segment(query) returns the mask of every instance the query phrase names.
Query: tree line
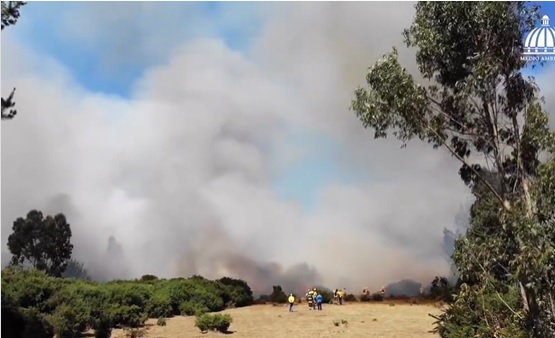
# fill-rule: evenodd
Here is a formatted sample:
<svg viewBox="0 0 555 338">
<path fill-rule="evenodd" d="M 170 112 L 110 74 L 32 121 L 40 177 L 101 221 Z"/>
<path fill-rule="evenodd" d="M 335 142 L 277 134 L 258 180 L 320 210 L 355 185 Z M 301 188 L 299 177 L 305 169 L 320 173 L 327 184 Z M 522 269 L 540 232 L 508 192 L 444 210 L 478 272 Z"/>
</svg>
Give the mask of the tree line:
<svg viewBox="0 0 555 338">
<path fill-rule="evenodd" d="M 159 279 L 146 276 L 138 280 L 101 283 L 83 280 L 53 277 L 42 271 L 10 267 L 2 270 L 2 309 L 1 313 L 3 324 L 2 337 L 24 338 L 80 337 L 86 330 L 94 330 L 95 337 L 110 337 L 113 328 L 141 328 L 148 318 L 158 318 L 163 319 L 177 315 L 196 316 L 205 320 L 213 317 L 202 317 L 205 313 L 223 310 L 228 307 L 242 307 L 253 303 L 252 291 L 245 281 L 226 277 L 216 280 L 209 280 L 197 275 L 189 278 Z"/>
</svg>

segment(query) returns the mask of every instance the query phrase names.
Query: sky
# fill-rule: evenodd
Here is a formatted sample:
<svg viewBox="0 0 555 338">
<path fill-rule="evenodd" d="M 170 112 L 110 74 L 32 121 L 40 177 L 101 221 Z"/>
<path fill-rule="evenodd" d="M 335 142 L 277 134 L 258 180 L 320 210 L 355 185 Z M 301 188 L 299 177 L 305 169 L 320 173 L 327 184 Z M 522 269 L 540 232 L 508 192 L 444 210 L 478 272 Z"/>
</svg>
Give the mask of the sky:
<svg viewBox="0 0 555 338">
<path fill-rule="evenodd" d="M 2 240 L 5 244 L 13 220 L 34 207 L 48 213 L 64 211 L 73 227 L 76 256 L 93 272 L 106 278 L 135 277 L 149 273 L 163 276 L 241 274 L 263 288 L 278 282 L 293 284 L 297 281 L 354 287 L 383 284 L 406 278 L 425 281 L 449 270 L 443 247 L 443 228 L 451 228 L 472 200 L 457 174 L 459 164 L 445 153 L 415 142 L 402 151 L 395 140 L 375 141 L 348 109 L 354 88 L 363 83 L 366 69 L 393 46 L 402 47 L 401 31 L 410 25 L 414 3 L 375 3 L 101 2 L 38 2 L 25 5 L 17 25 L 2 32 L 2 95 L 16 85 L 19 114 L 15 120 L 2 124 Z M 554 92 L 548 81 L 555 73 L 555 67 L 548 66 L 528 72 L 537 77 L 545 95 Z M 416 70 L 414 55 L 403 49 L 400 57 L 410 70 Z M 544 3 L 545 13 L 555 18 L 555 4 Z"/>
</svg>

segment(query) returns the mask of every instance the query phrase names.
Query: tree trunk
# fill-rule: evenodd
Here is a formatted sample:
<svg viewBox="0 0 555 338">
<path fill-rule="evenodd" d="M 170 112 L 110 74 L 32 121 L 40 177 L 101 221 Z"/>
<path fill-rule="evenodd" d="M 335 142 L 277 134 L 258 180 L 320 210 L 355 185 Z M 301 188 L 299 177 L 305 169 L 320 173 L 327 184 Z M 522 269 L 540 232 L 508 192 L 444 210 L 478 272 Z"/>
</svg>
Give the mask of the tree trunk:
<svg viewBox="0 0 555 338">
<path fill-rule="evenodd" d="M 519 281 L 520 291 L 524 307 L 526 313 L 528 318 L 532 321 L 532 330 L 535 331 L 537 327 L 536 320 L 540 318 L 540 311 L 535 290 L 533 287 L 528 287 L 529 282 L 530 282 L 527 276 L 519 276 Z M 522 183 L 522 187 L 524 194 L 524 200 L 526 208 L 526 217 L 531 220 L 533 219 L 534 215 L 534 203 L 532 197 L 530 193 L 530 182 L 528 178 L 523 178 Z"/>
</svg>

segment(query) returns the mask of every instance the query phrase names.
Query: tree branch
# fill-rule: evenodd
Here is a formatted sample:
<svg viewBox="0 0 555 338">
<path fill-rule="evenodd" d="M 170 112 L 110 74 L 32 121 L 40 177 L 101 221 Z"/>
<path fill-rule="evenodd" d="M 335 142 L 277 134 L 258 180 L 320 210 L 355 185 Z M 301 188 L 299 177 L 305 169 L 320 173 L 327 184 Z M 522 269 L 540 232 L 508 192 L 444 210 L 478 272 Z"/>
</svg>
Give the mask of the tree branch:
<svg viewBox="0 0 555 338">
<path fill-rule="evenodd" d="M 428 125 L 425 127 L 441 140 L 442 145 L 446 147 L 454 157 L 458 159 L 462 163 L 469 167 L 472 171 L 485 185 L 494 195 L 500 202 L 505 210 L 510 211 L 511 209 L 510 204 L 505 200 L 503 198 L 489 182 L 481 176 L 481 174 L 470 164 L 465 159 L 458 155 L 450 145 L 432 128 Z"/>
</svg>

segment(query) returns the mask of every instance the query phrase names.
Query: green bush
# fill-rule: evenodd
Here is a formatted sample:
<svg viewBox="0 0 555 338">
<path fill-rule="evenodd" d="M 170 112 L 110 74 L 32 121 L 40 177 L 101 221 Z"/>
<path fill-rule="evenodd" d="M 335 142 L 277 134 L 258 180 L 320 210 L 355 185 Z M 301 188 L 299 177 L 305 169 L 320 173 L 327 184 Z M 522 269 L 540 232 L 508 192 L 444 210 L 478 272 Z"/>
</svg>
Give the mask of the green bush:
<svg viewBox="0 0 555 338">
<path fill-rule="evenodd" d="M 5 292 L 5 288 L 1 288 L 1 322 L 6 323 L 10 323 L 10 325 L 6 325 L 2 326 L 2 335 L 9 337 L 20 337 L 23 331 L 26 324 L 25 320 L 19 310 L 17 302 L 8 294 Z"/>
<path fill-rule="evenodd" d="M 51 313 L 54 309 L 51 299 L 56 293 L 60 289 L 59 280 L 48 276 L 45 273 L 33 270 L 23 270 L 16 268 L 7 268 L 2 271 L 2 289 L 6 288 L 6 292 L 19 307 L 36 309 L 39 313 Z"/>
<path fill-rule="evenodd" d="M 57 337 L 74 337 L 78 336 L 86 329 L 89 319 L 89 315 L 87 310 L 82 303 L 81 306 L 71 306 L 67 304 L 63 304 L 57 307 L 53 315 L 47 316 L 47 319 Z"/>
<path fill-rule="evenodd" d="M 136 305 L 117 305 L 113 304 L 110 309 L 110 315 L 113 325 L 117 327 L 125 327 L 136 328 L 142 326 L 147 319 L 146 313 L 143 309 Z"/>
<path fill-rule="evenodd" d="M 92 318 L 91 322 L 91 326 L 95 331 L 95 338 L 109 338 L 111 337 L 112 327 L 112 322 L 109 316 L 108 315 L 105 315 L 94 318 Z"/>
<path fill-rule="evenodd" d="M 219 311 L 225 309 L 224 303 L 222 298 L 212 293 L 202 290 L 200 290 L 191 297 L 191 301 L 196 303 L 201 304 L 207 308 L 211 312 Z"/>
<path fill-rule="evenodd" d="M 54 335 L 66 337 L 77 336 L 88 328 L 93 329 L 97 338 L 109 338 L 113 328 L 141 328 L 147 318 L 165 318 L 180 314 L 200 316 L 208 312 L 220 311 L 229 306 L 244 306 L 252 304 L 253 300 L 251 288 L 245 282 L 237 279 L 225 278 L 215 281 L 196 276 L 189 278 L 178 278 L 167 280 L 144 276 L 141 280 L 101 283 L 71 278 L 55 278 L 34 270 L 25 270 L 18 268 L 7 268 L 2 271 L 2 320 L 11 325 L 3 327 L 3 333 L 8 337 L 50 338 Z M 219 316 L 211 325 L 222 328 L 225 324 Z"/>
<path fill-rule="evenodd" d="M 317 287 L 317 293 L 322 295 L 323 297 L 323 302 L 324 304 L 333 302 L 334 296 L 334 292 L 331 290 L 327 288 L 323 287 Z"/>
<path fill-rule="evenodd" d="M 48 322 L 44 317 L 46 317 L 35 309 L 31 308 L 32 309 L 21 309 L 22 315 L 25 321 L 25 325 L 22 331 L 21 338 L 49 338 L 53 337 L 54 333 L 52 326 Z"/>
<path fill-rule="evenodd" d="M 360 299 L 361 302 L 368 302 L 372 300 L 372 295 L 366 294 L 362 294 L 359 299 Z"/>
<path fill-rule="evenodd" d="M 146 309 L 148 317 L 152 318 L 165 317 L 172 317 L 173 313 L 172 305 L 170 297 L 168 294 L 161 291 L 157 291 L 159 292 L 154 293 L 151 298 L 148 304 Z"/>
<path fill-rule="evenodd" d="M 273 286 L 273 291 L 271 295 L 270 296 L 270 301 L 273 303 L 277 303 L 282 304 L 287 302 L 288 297 L 283 291 L 281 285 L 276 285 L 278 286 Z"/>
<path fill-rule="evenodd" d="M 183 302 L 180 307 L 180 314 L 183 316 L 196 316 L 204 314 L 210 311 L 209 310 L 208 308 L 202 304 L 196 302 L 190 301 L 186 301 L 188 302 Z"/>
<path fill-rule="evenodd" d="M 232 322 L 232 317 L 228 314 L 217 314 L 213 315 L 209 314 L 204 314 L 196 317 L 195 326 L 199 328 L 199 330 L 203 332 L 210 331 L 227 332 Z"/>
<path fill-rule="evenodd" d="M 348 294 L 344 297 L 344 301 L 351 302 L 356 302 L 357 300 L 356 296 L 353 294 Z"/>
<path fill-rule="evenodd" d="M 216 281 L 224 286 L 225 294 L 224 301 L 226 306 L 242 307 L 252 305 L 254 301 L 253 293 L 250 287 L 245 281 L 228 277 L 224 277 Z"/>
<path fill-rule="evenodd" d="M 380 302 L 384 300 L 384 296 L 382 294 L 376 293 L 371 295 L 371 300 L 374 301 Z"/>
<path fill-rule="evenodd" d="M 161 283 L 164 283 L 158 287 L 163 288 L 168 295 L 172 306 L 172 313 L 175 315 L 180 313 L 180 307 L 182 303 L 190 300 L 192 296 L 194 288 L 193 284 L 186 280 L 170 280 Z"/>
<path fill-rule="evenodd" d="M 143 275 L 140 279 L 140 281 L 145 282 L 151 281 L 155 281 L 158 280 L 158 277 L 154 275 L 146 274 L 147 275 Z"/>
</svg>

